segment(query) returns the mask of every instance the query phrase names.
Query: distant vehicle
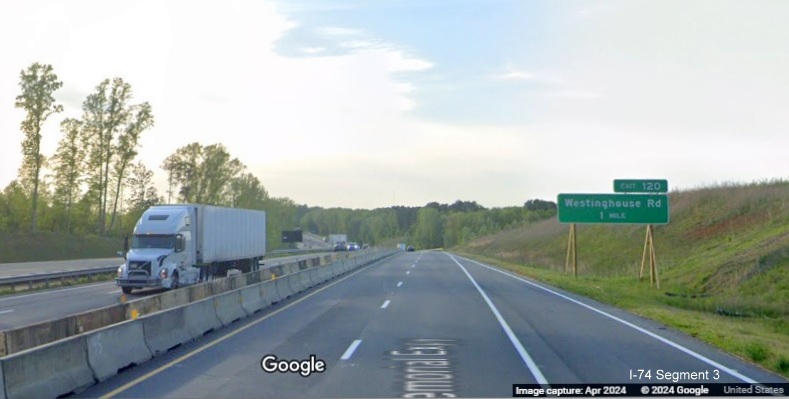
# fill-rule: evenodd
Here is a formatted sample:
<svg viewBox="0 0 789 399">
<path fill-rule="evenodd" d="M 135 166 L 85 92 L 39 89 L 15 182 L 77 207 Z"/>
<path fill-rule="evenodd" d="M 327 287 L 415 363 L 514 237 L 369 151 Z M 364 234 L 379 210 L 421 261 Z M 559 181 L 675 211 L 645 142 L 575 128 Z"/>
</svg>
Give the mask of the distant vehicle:
<svg viewBox="0 0 789 399">
<path fill-rule="evenodd" d="M 334 252 L 345 251 L 347 250 L 347 244 L 343 241 L 341 241 L 334 244 Z"/>
<path fill-rule="evenodd" d="M 415 248 L 412 246 L 408 246 L 406 250 L 406 251 L 411 252 L 415 251 Z"/>
<path fill-rule="evenodd" d="M 345 246 L 347 245 L 348 239 L 347 235 L 345 234 L 330 234 L 328 237 L 328 243 L 333 246 L 335 246 L 340 243 Z"/>
<path fill-rule="evenodd" d="M 191 285 L 212 277 L 225 277 L 229 273 L 259 270 L 259 261 L 266 255 L 266 213 L 262 211 L 191 204 L 187 205 L 164 205 L 154 206 L 145 211 L 136 225 L 130 248 L 126 256 L 126 262 L 118 268 L 116 282 L 127 295 L 135 288 L 158 287 L 174 289 L 182 285 Z"/>
<path fill-rule="evenodd" d="M 359 244 L 355 242 L 352 242 L 347 245 L 347 250 L 350 251 L 355 251 L 360 249 L 360 248 Z"/>
<path fill-rule="evenodd" d="M 397 245 L 398 249 L 405 251 L 406 249 L 406 244 L 404 243 L 398 243 Z"/>
</svg>

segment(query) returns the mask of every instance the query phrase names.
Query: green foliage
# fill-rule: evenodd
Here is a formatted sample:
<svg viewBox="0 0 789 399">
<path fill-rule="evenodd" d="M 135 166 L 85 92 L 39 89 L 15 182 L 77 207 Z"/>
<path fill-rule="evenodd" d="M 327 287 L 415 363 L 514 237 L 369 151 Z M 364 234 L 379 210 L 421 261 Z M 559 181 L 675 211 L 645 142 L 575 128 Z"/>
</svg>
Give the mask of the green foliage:
<svg viewBox="0 0 789 399">
<path fill-rule="evenodd" d="M 22 164 L 19 170 L 20 181 L 25 188 L 32 186 L 31 199 L 31 228 L 34 232 L 37 228 L 37 214 L 41 169 L 45 166 L 46 158 L 41 152 L 41 129 L 50 115 L 63 111 L 62 105 L 56 104 L 53 95 L 62 85 L 51 65 L 44 65 L 35 62 L 26 70 L 20 72 L 20 85 L 22 93 L 16 97 L 15 107 L 23 109 L 27 114 L 21 123 L 21 129 L 24 134 L 22 145 Z"/>
<path fill-rule="evenodd" d="M 44 261 L 70 259 L 103 258 L 111 258 L 116 256 L 116 252 L 123 248 L 122 241 L 116 238 L 98 237 L 94 235 L 79 236 L 71 234 L 53 233 L 40 231 L 35 233 L 12 233 L 0 232 L 0 263 L 8 263 L 34 261 Z"/>
<path fill-rule="evenodd" d="M 113 199 L 112 212 L 109 228 L 112 228 L 116 215 L 122 183 L 126 177 L 127 167 L 136 156 L 140 133 L 153 126 L 153 115 L 148 103 L 133 105 L 129 103 L 132 98 L 132 87 L 120 78 L 115 78 L 111 81 L 106 79 L 97 86 L 95 93 L 88 95 L 83 104 L 83 139 L 88 149 L 88 160 L 87 167 L 89 188 L 88 193 L 97 202 L 99 234 L 103 236 L 108 229 L 107 216 L 111 194 Z M 109 190 L 114 182 L 113 193 Z"/>
<path fill-rule="evenodd" d="M 417 223 L 415 228 L 414 241 L 419 248 L 438 248 L 443 246 L 443 224 L 441 216 L 438 210 L 433 207 L 426 206 L 418 211 L 417 218 Z"/>
<path fill-rule="evenodd" d="M 83 179 L 86 153 L 82 141 L 81 131 L 83 125 L 81 121 L 70 118 L 61 121 L 61 130 L 63 135 L 55 154 L 51 160 L 54 176 L 54 207 L 58 209 L 60 225 L 66 224 L 60 228 L 67 233 L 71 231 L 71 219 L 73 211 L 73 205 L 79 193 L 79 187 Z"/>
<path fill-rule="evenodd" d="M 776 367 L 779 371 L 786 375 L 789 375 L 789 358 L 783 356 L 779 358 L 777 362 Z"/>
<path fill-rule="evenodd" d="M 239 160 L 230 156 L 223 144 L 215 144 L 204 146 L 195 142 L 180 148 L 166 159 L 161 166 L 168 174 L 169 180 L 172 184 L 171 191 L 177 187 L 180 202 L 220 205 L 228 203 L 228 194 L 232 191 L 231 182 L 246 168 Z"/>
<path fill-rule="evenodd" d="M 765 346 L 757 342 L 752 342 L 746 346 L 745 351 L 750 359 L 756 362 L 760 362 L 764 360 L 768 357 L 769 351 Z"/>
</svg>

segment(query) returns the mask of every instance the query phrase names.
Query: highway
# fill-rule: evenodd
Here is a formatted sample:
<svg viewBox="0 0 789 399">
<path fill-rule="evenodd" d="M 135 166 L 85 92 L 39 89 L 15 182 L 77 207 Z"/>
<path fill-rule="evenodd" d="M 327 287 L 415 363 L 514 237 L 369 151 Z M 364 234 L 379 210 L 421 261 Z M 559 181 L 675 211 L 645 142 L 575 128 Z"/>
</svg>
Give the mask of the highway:
<svg viewBox="0 0 789 399">
<path fill-rule="evenodd" d="M 626 312 L 442 251 L 400 253 L 267 309 L 256 315 L 164 354 L 79 393 L 76 397 L 419 397 L 512 397 L 512 384 L 603 383 L 644 383 L 787 382 L 779 377 L 719 351 L 688 336 Z M 262 365 L 263 358 L 268 369 L 272 359 L 310 361 L 315 371 L 325 364 L 325 370 L 304 376 L 297 373 L 265 372 Z M 696 371 L 696 379 L 657 380 L 658 376 L 673 376 Z M 638 379 L 639 370 L 649 371 L 650 380 Z"/>
<path fill-rule="evenodd" d="M 0 330 L 6 330 L 42 321 L 61 318 L 65 316 L 119 303 L 121 295 L 121 289 L 115 285 L 114 281 L 75 286 L 9 295 L 0 296 Z M 323 254 L 310 254 L 273 258 L 264 260 L 265 266 L 273 266 L 294 261 L 316 257 Z M 145 289 L 136 291 L 127 296 L 129 300 L 163 292 L 163 289 Z M 73 261 L 61 261 L 65 266 Z"/>
<path fill-rule="evenodd" d="M 124 261 L 121 256 L 116 258 L 89 259 L 75 260 L 68 260 L 37 262 L 7 263 L 0 263 L 0 278 L 36 274 L 50 273 L 64 271 L 70 271 L 120 265 Z"/>
</svg>

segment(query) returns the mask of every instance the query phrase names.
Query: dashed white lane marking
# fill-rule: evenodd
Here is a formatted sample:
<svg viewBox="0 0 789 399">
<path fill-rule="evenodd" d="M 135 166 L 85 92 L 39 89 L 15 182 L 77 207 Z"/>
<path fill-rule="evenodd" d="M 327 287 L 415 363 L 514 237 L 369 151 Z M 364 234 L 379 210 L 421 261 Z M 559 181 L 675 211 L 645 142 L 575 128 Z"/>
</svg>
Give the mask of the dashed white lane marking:
<svg viewBox="0 0 789 399">
<path fill-rule="evenodd" d="M 409 275 L 410 273 L 410 271 L 406 271 L 408 272 L 405 274 Z"/>
<path fill-rule="evenodd" d="M 401 280 L 399 283 L 398 281 L 397 287 L 401 287 L 403 283 Z"/>
<path fill-rule="evenodd" d="M 386 300 L 382 305 L 381 308 L 383 309 L 387 308 L 390 303 L 390 300 Z"/>
<path fill-rule="evenodd" d="M 116 291 L 107 292 L 107 294 L 114 294 L 119 293 L 122 291 L 120 290 L 114 290 Z"/>
<path fill-rule="evenodd" d="M 354 340 L 341 357 L 341 360 L 346 360 L 350 359 L 354 352 L 358 347 L 361 344 L 362 340 Z"/>
<path fill-rule="evenodd" d="M 4 314 L 14 312 L 14 311 L 15 310 L 12 309 L 8 310 L 0 311 L 0 314 Z"/>
</svg>

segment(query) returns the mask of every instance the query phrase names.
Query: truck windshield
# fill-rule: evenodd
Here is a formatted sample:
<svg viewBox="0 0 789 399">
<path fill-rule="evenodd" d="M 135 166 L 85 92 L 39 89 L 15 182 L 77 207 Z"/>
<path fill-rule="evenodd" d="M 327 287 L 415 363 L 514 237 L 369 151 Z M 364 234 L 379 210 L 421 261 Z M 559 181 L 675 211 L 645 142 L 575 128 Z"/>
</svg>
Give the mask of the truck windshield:
<svg viewBox="0 0 789 399">
<path fill-rule="evenodd" d="M 172 249 L 175 247 L 175 235 L 134 235 L 132 242 L 132 249 L 138 249 L 153 248 Z"/>
</svg>

